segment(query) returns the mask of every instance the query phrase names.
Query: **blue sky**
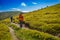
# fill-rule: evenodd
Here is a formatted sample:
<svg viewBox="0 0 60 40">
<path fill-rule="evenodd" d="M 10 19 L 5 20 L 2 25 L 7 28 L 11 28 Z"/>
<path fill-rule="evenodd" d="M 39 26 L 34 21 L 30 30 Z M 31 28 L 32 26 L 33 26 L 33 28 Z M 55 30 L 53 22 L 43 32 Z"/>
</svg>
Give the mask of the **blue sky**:
<svg viewBox="0 0 60 40">
<path fill-rule="evenodd" d="M 37 10 L 41 8 L 45 8 L 43 7 L 54 5 L 60 3 L 60 0 L 0 0 L 0 12 L 7 11 L 21 11 L 25 12 Z"/>
</svg>

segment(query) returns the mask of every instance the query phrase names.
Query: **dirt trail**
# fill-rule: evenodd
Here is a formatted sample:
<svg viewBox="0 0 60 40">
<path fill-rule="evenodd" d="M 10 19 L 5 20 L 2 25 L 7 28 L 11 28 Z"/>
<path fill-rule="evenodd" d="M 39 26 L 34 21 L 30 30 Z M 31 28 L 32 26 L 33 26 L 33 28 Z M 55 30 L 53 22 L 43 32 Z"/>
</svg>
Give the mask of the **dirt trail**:
<svg viewBox="0 0 60 40">
<path fill-rule="evenodd" d="M 13 32 L 12 34 L 11 32 L 12 36 L 15 36 L 15 37 L 12 37 L 17 39 L 13 39 L 15 40 L 18 40 L 16 37 L 17 36 L 13 35 L 14 33 L 14 30 L 11 28 L 10 27 L 10 31 Z M 31 30 L 33 30 L 29 28 L 24 26 L 24 24 L 22 28 L 22 29 Z M 11 23 L 12 24 L 16 25 L 19 29 L 20 27 L 20 25 L 19 24 Z M 57 35 L 56 37 L 58 37 Z M 39 30 L 39 32 L 40 32 L 40 31 Z M 60 36 L 59 37 L 60 39 Z"/>
<path fill-rule="evenodd" d="M 12 40 L 19 40 L 16 36 L 13 29 L 11 27 L 7 27 L 10 29 L 10 33 L 12 37 Z"/>
<path fill-rule="evenodd" d="M 16 25 L 19 29 L 20 27 L 20 25 L 19 24 L 11 23 L 12 24 Z M 24 26 L 24 23 L 22 29 L 27 29 L 28 31 L 29 28 Z"/>
<path fill-rule="evenodd" d="M 10 23 L 16 25 L 19 29 L 20 27 L 20 25 L 15 23 Z"/>
</svg>

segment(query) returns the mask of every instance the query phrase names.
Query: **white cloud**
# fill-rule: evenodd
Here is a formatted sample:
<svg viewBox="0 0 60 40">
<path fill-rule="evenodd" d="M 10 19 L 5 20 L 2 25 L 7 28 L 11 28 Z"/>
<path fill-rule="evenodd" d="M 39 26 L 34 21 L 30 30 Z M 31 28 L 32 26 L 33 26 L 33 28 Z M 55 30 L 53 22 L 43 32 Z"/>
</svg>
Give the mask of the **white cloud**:
<svg viewBox="0 0 60 40">
<path fill-rule="evenodd" d="M 9 10 L 13 11 L 17 11 L 26 12 L 30 12 L 28 11 L 24 11 L 18 8 L 12 8 Z"/>
<path fill-rule="evenodd" d="M 7 10 L 4 11 L 21 11 L 21 9 L 17 8 L 11 8 Z"/>
<path fill-rule="evenodd" d="M 36 2 L 32 2 L 32 4 L 38 4 Z"/>
<path fill-rule="evenodd" d="M 23 2 L 22 1 L 21 6 L 28 6 Z"/>
<path fill-rule="evenodd" d="M 28 11 L 22 10 L 18 8 L 11 8 L 7 10 L 0 10 L 0 12 L 4 12 L 11 11 L 17 11 L 26 12 L 30 12 Z"/>
<path fill-rule="evenodd" d="M 11 10 L 16 11 L 20 11 L 22 9 L 16 8 L 11 8 Z"/>
<path fill-rule="evenodd" d="M 21 11 L 24 12 L 30 12 L 28 11 Z"/>
</svg>

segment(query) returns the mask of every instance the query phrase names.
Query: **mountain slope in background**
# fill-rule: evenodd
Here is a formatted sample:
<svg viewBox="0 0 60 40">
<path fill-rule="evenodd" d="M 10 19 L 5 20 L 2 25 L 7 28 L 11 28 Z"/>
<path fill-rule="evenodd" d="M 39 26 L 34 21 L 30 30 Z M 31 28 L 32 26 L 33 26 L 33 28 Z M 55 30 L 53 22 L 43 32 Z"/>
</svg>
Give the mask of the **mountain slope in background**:
<svg viewBox="0 0 60 40">
<path fill-rule="evenodd" d="M 2 20 L 9 17 L 15 15 L 17 15 L 21 12 L 19 11 L 10 11 L 8 12 L 0 12 L 0 20 Z"/>
</svg>

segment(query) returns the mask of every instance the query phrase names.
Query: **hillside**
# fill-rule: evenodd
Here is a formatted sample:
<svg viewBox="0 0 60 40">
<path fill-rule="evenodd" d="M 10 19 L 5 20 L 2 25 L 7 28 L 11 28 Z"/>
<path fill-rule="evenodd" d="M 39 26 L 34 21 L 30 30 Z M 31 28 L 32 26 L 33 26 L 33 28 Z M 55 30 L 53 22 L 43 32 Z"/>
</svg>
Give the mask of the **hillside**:
<svg viewBox="0 0 60 40">
<path fill-rule="evenodd" d="M 60 35 L 60 4 L 56 4 L 56 5 L 50 6 L 36 11 L 30 12 L 25 14 L 23 14 L 25 23 L 29 23 L 30 26 L 29 26 L 29 29 L 25 29 L 23 28 L 22 29 L 17 27 L 17 25 L 14 25 L 19 23 L 18 16 L 14 16 L 13 18 L 15 19 L 13 21 L 15 24 L 11 24 L 10 19 L 8 18 L 4 20 L 0 21 L 1 24 L 0 24 L 0 27 L 1 29 L 0 32 L 2 32 L 2 33 L 0 33 L 0 35 L 1 35 L 0 37 L 2 40 L 5 40 L 3 38 L 10 39 L 11 40 L 11 36 L 8 27 L 11 27 L 14 31 L 17 38 L 20 40 L 60 40 L 59 34 Z M 7 36 L 4 36 L 4 34 L 9 34 Z M 2 29 L 4 29 L 5 30 L 6 29 L 6 31 L 4 31 Z M 7 36 L 10 36 L 7 38 Z M 13 12 L 12 14 L 14 14 Z M 1 34 L 3 34 L 3 35 L 1 35 Z M 1 36 L 3 36 L 3 38 Z M 4 26 L 2 27 L 2 26 Z M 7 27 L 7 26 L 9 26 Z M 11 15 L 10 15 L 11 16 Z M 7 28 L 7 29 L 6 29 Z M 4 33 L 3 33 L 4 32 Z M 6 33 L 5 32 L 6 32 Z"/>
<path fill-rule="evenodd" d="M 8 28 L 6 24 L 5 26 L 5 24 L 0 22 L 0 40 L 11 40 L 11 36 Z"/>
<path fill-rule="evenodd" d="M 28 14 L 23 14 L 24 16 L 25 22 L 29 23 L 30 25 L 30 27 L 28 28 L 35 29 L 41 31 L 46 32 L 50 34 L 56 35 L 60 34 L 60 4 L 58 4 L 44 8 L 40 10 L 35 11 L 27 13 Z M 17 18 L 18 16 L 13 17 L 16 19 L 13 21 L 18 22 Z"/>
<path fill-rule="evenodd" d="M 21 12 L 17 11 L 9 11 L 7 12 L 0 12 L 0 20 L 2 20 L 9 17 L 15 15 L 17 15 Z"/>
<path fill-rule="evenodd" d="M 55 5 L 41 9 L 41 10 L 34 11 L 26 14 L 24 14 L 25 22 L 28 22 L 30 25 L 29 29 L 30 28 L 35 29 L 41 31 L 42 31 L 55 35 L 60 34 L 60 4 L 57 4 Z"/>
</svg>

